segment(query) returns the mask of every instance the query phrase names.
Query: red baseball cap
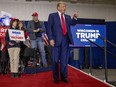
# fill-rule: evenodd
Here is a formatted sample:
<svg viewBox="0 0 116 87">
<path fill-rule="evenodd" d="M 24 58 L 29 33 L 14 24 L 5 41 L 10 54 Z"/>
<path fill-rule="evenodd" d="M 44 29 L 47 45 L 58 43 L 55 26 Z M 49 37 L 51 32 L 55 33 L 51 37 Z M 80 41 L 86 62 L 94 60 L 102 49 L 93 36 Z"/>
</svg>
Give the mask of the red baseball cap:
<svg viewBox="0 0 116 87">
<path fill-rule="evenodd" d="M 13 18 L 11 18 L 11 22 L 15 21 L 19 21 L 19 19 Z"/>
<path fill-rule="evenodd" d="M 39 13 L 35 12 L 31 15 L 34 16 L 38 16 L 38 14 Z"/>
</svg>

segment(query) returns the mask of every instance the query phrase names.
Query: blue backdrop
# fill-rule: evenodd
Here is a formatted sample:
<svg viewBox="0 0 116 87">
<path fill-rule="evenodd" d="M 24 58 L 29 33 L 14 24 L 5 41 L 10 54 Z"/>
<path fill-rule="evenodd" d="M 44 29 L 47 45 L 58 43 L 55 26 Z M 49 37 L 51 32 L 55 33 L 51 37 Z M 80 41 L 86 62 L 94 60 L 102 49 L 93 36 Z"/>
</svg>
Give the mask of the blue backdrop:
<svg viewBox="0 0 116 87">
<path fill-rule="evenodd" d="M 97 48 L 92 48 L 92 55 L 93 61 L 92 59 L 93 65 L 92 63 L 93 67 L 97 67 L 100 66 L 104 67 L 104 54 L 103 50 L 99 49 L 101 48 L 95 47 Z M 107 36 L 106 36 L 108 40 L 116 44 L 116 22 L 106 22 L 106 30 Z M 70 57 L 70 59 L 69 63 L 74 66 L 78 66 L 79 69 L 81 64 L 82 67 L 84 64 L 84 48 L 80 48 L 80 60 L 79 61 L 73 60 L 74 59 Z M 108 68 L 116 68 L 116 58 L 111 55 L 107 53 L 107 60 Z M 113 47 L 109 44 L 107 44 L 107 50 L 111 51 L 112 53 L 116 55 L 116 48 Z M 90 56 L 90 48 L 87 48 L 87 54 L 88 62 L 89 64 Z"/>
<path fill-rule="evenodd" d="M 101 48 L 95 47 L 97 48 L 93 48 L 92 52 L 93 60 L 93 67 L 102 66 L 104 66 L 104 55 L 103 50 L 99 49 Z M 116 44 L 116 22 L 106 22 L 106 36 L 108 40 Z M 72 66 L 77 66 L 79 69 L 81 64 L 82 67 L 84 64 L 84 47 L 83 47 L 78 49 L 80 49 L 80 57 L 79 61 L 73 60 L 72 48 L 70 48 L 71 52 L 70 50 L 70 55 L 69 64 L 74 65 Z M 116 68 L 116 58 L 115 58 L 109 54 L 107 54 L 108 63 L 107 61 L 108 65 L 108 68 Z M 107 45 L 107 50 L 111 51 L 112 53 L 116 54 L 116 48 L 113 47 L 108 44 Z M 90 55 L 90 51 L 89 53 L 90 49 L 88 48 L 87 49 L 87 53 L 88 62 L 89 64 Z M 47 30 L 47 22 L 45 22 L 45 26 Z M 25 21 L 25 25 L 27 25 L 27 22 L 29 21 Z"/>
<path fill-rule="evenodd" d="M 90 46 L 90 42 L 87 40 L 86 39 L 86 38 L 92 41 L 93 42 L 94 42 L 100 46 L 102 46 L 103 48 L 104 44 L 103 40 L 98 37 L 98 35 L 99 35 L 104 38 L 106 38 L 106 25 L 99 25 L 95 24 L 97 25 L 93 24 L 78 24 L 74 26 L 71 26 L 71 30 L 74 43 L 74 46 L 72 47 L 89 47 Z M 91 46 L 95 47 L 97 46 L 93 45 Z"/>
</svg>

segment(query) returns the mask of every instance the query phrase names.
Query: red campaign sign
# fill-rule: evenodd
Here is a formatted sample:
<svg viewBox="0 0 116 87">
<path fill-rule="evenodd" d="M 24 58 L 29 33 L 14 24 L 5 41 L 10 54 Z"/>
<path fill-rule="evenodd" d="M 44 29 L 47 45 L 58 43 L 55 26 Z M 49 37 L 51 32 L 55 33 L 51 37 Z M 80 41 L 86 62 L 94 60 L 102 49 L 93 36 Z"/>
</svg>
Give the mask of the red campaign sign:
<svg viewBox="0 0 116 87">
<path fill-rule="evenodd" d="M 5 38 L 7 29 L 9 29 L 9 26 L 5 27 L 4 26 L 0 26 L 0 37 L 1 39 Z"/>
</svg>

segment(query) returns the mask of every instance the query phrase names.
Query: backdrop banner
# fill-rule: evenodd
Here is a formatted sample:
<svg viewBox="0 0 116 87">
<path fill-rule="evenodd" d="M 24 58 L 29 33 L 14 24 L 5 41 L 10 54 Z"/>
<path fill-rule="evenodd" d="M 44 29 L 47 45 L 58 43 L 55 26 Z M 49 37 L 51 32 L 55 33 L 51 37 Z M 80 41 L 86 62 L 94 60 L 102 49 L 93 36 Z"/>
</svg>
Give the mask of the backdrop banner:
<svg viewBox="0 0 116 87">
<path fill-rule="evenodd" d="M 75 26 L 71 26 L 71 31 L 74 43 L 74 47 L 89 47 L 90 46 L 90 42 L 86 39 L 92 40 L 90 41 L 94 42 L 99 45 L 103 47 L 104 45 L 104 44 L 103 40 L 98 37 L 100 36 L 104 38 L 106 38 L 106 25 L 99 25 L 85 24 L 78 24 Z M 91 46 L 95 47 L 97 46 L 93 45 Z"/>
<path fill-rule="evenodd" d="M 3 39 L 5 38 L 7 29 L 9 29 L 8 25 L 7 27 L 1 26 L 0 27 L 0 38 Z"/>
</svg>

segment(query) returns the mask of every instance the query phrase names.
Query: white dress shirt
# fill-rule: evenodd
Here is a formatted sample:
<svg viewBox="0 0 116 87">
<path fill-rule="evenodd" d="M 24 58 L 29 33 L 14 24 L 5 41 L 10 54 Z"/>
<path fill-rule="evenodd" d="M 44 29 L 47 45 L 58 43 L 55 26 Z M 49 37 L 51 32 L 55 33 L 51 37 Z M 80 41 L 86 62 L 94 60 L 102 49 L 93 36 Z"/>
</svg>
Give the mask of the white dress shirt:
<svg viewBox="0 0 116 87">
<path fill-rule="evenodd" d="M 60 18 L 61 24 L 62 22 L 61 15 L 62 15 L 59 11 L 58 12 Z M 65 21 L 66 24 L 66 22 L 65 17 L 63 13 L 63 17 Z M 66 31 L 67 33 L 67 30 Z"/>
</svg>

